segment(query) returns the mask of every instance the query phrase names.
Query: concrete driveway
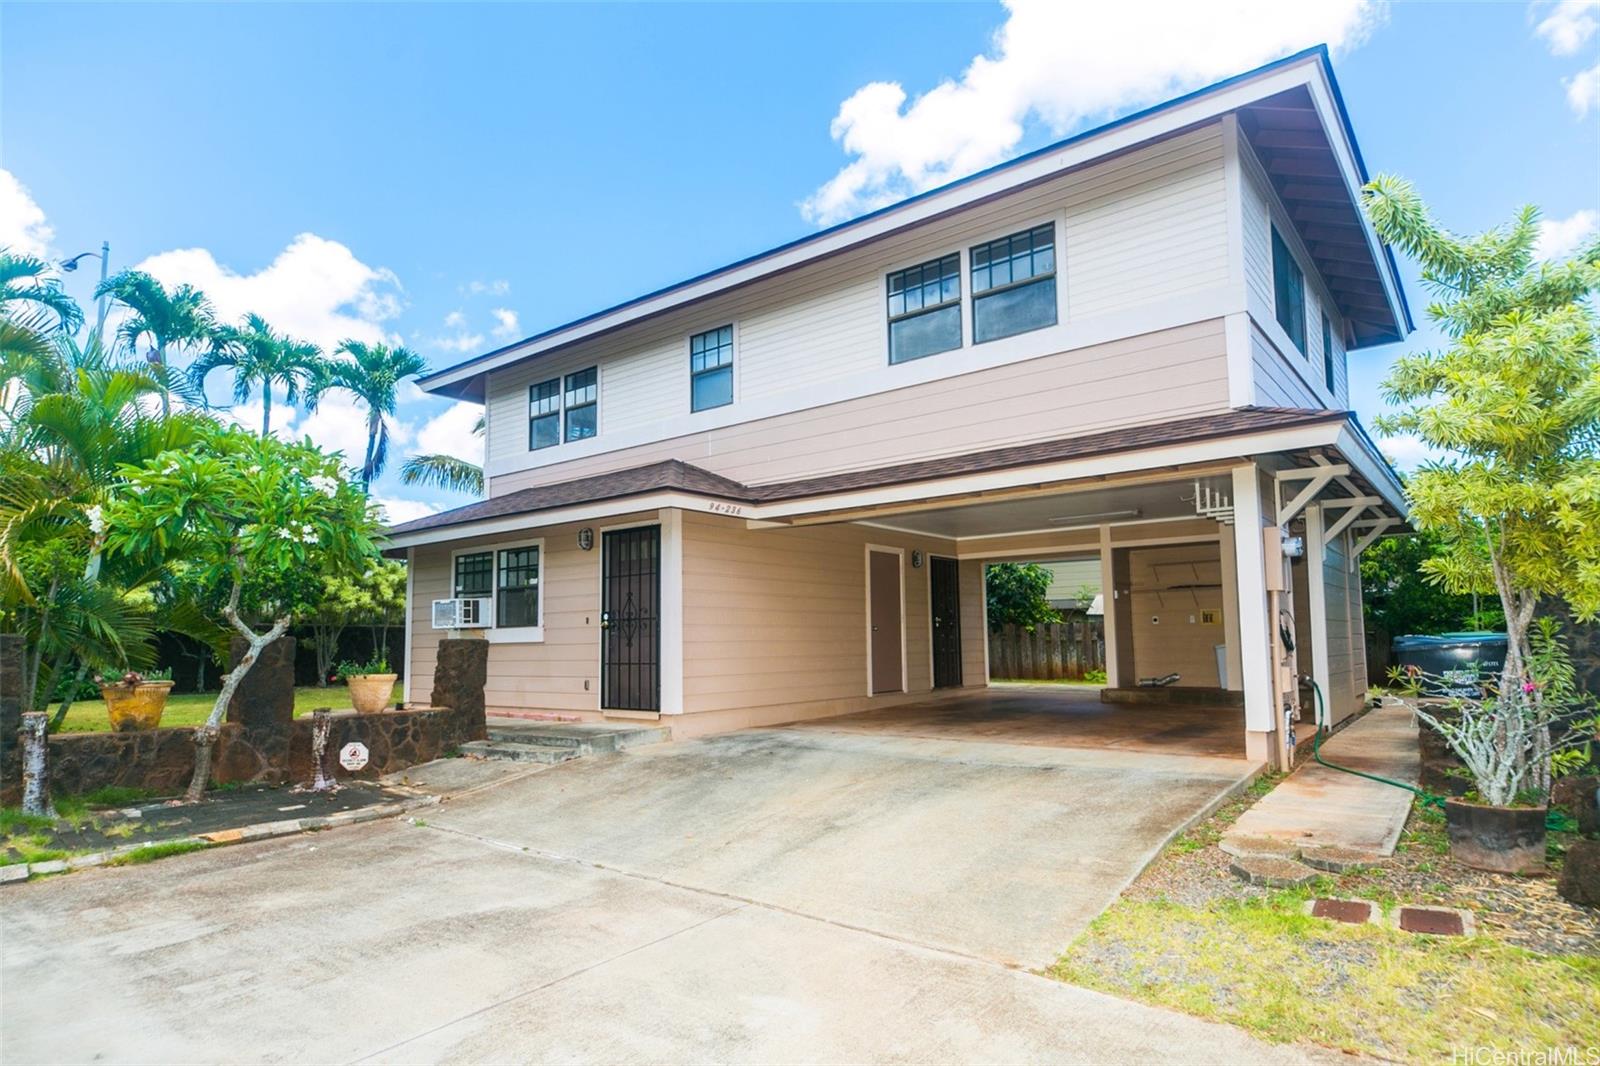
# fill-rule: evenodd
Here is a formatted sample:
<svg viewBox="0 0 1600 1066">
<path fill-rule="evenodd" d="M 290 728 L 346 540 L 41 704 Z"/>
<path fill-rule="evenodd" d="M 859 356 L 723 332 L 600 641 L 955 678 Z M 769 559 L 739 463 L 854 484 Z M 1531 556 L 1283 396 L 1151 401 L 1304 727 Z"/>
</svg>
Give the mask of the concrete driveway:
<svg viewBox="0 0 1600 1066">
<path fill-rule="evenodd" d="M 1300 1050 L 1264 1047 L 1237 1031 L 1053 982 L 1006 964 L 1045 965 L 1177 827 L 1218 801 L 1246 777 L 1242 762 L 775 729 L 740 733 L 583 760 L 510 780 L 427 812 L 425 825 L 389 822 L 175 858 L 138 869 L 91 871 L 6 889 L 0 908 L 0 1060 L 51 1061 L 601 1061 L 1029 1060 L 1034 1061 L 1304 1061 Z"/>
</svg>

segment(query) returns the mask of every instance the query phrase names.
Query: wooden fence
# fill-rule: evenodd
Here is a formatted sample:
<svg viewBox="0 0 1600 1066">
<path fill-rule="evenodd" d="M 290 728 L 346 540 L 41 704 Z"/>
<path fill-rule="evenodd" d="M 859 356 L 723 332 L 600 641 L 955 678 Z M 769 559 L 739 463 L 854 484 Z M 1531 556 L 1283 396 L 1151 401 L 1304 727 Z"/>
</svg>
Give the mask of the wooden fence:
<svg viewBox="0 0 1600 1066">
<path fill-rule="evenodd" d="M 1105 669 L 1105 650 L 1103 620 L 1097 617 L 1071 619 L 1063 622 L 1036 626 L 1031 632 L 1017 625 L 1006 625 L 989 633 L 990 676 L 995 679 L 1028 679 L 1037 680 L 1082 678 L 1087 671 Z"/>
</svg>

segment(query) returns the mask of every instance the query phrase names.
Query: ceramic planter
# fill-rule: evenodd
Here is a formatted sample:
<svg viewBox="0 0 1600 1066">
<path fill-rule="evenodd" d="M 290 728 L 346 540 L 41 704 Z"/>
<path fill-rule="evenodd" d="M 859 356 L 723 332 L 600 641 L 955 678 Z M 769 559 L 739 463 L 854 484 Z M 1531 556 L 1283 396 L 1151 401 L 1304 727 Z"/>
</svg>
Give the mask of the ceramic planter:
<svg viewBox="0 0 1600 1066">
<path fill-rule="evenodd" d="M 1532 874 L 1544 871 L 1547 807 L 1500 807 L 1471 803 L 1458 799 L 1448 799 L 1445 804 L 1446 824 L 1451 853 L 1456 860 L 1478 869 L 1507 874 Z"/>
<path fill-rule="evenodd" d="M 110 726 L 113 731 L 133 731 L 154 729 L 158 727 L 174 681 L 168 680 L 152 680 L 131 684 L 109 684 L 101 686 L 102 697 L 106 702 Z"/>
<path fill-rule="evenodd" d="M 379 674 L 350 675 L 345 678 L 353 707 L 360 713 L 367 714 L 380 712 L 390 706 L 398 674 Z"/>
</svg>

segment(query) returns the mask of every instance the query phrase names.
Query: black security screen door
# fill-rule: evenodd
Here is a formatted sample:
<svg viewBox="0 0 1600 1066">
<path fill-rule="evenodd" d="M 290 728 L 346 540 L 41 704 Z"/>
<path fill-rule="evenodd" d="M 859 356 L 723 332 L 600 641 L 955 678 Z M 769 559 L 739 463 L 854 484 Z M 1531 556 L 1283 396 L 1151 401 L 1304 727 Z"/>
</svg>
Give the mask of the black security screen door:
<svg viewBox="0 0 1600 1066">
<path fill-rule="evenodd" d="M 657 525 L 603 533 L 602 648 L 602 705 L 603 709 L 659 711 L 660 611 L 660 533 Z"/>
<path fill-rule="evenodd" d="M 960 636 L 959 570 L 957 560 L 932 557 L 930 563 L 934 687 L 959 687 L 963 683 Z"/>
</svg>

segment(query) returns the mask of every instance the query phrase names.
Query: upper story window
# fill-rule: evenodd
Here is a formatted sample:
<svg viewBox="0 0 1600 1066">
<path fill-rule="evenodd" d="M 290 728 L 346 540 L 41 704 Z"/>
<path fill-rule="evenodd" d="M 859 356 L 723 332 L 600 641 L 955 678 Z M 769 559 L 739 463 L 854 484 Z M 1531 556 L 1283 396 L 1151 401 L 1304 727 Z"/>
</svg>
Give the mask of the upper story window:
<svg viewBox="0 0 1600 1066">
<path fill-rule="evenodd" d="M 1053 222 L 974 247 L 970 251 L 973 300 L 973 334 L 975 344 L 1051 326 L 1057 324 L 1056 266 Z"/>
<path fill-rule="evenodd" d="M 1304 278 L 1301 270 L 1275 225 L 1272 229 L 1271 241 L 1276 319 L 1302 354 L 1307 351 Z"/>
<path fill-rule="evenodd" d="M 962 345 L 960 266 L 958 253 L 889 274 L 887 280 L 890 363 L 899 363 L 958 348 Z"/>
<path fill-rule="evenodd" d="M 560 425 L 561 413 L 560 378 L 555 378 L 530 386 L 530 396 L 529 450 L 535 450 L 557 445 L 561 440 Z"/>
<path fill-rule="evenodd" d="M 457 598 L 491 600 L 492 611 L 471 614 L 464 620 L 468 626 L 484 627 L 500 630 L 531 630 L 541 626 L 539 594 L 541 542 L 534 542 L 478 551 L 461 552 L 454 556 L 453 596 Z M 538 633 L 502 634 L 513 639 L 539 639 Z"/>
<path fill-rule="evenodd" d="M 1335 358 L 1330 320 L 1327 315 L 1323 314 L 1321 319 L 1322 333 L 1322 342 L 1324 369 L 1326 387 L 1331 394 L 1335 393 Z"/>
<path fill-rule="evenodd" d="M 565 440 L 569 442 L 591 438 L 597 434 L 598 424 L 597 412 L 598 404 L 598 368 L 592 368 L 566 375 L 564 395 L 565 421 Z"/>
<path fill-rule="evenodd" d="M 733 328 L 731 324 L 690 337 L 691 375 L 691 410 L 696 412 L 730 404 L 733 400 Z"/>
</svg>

